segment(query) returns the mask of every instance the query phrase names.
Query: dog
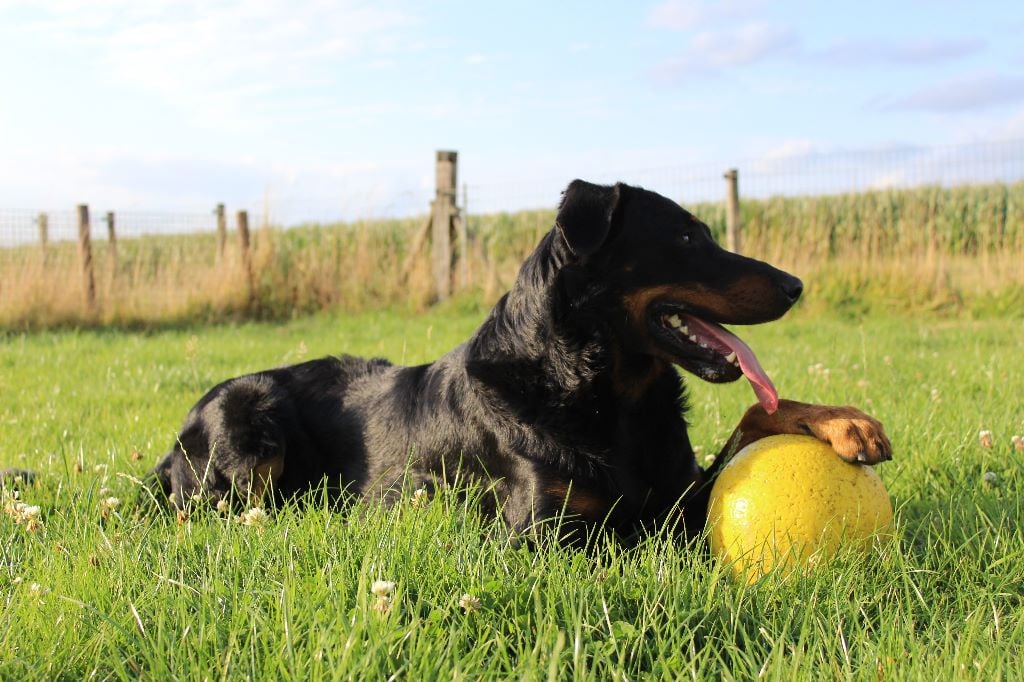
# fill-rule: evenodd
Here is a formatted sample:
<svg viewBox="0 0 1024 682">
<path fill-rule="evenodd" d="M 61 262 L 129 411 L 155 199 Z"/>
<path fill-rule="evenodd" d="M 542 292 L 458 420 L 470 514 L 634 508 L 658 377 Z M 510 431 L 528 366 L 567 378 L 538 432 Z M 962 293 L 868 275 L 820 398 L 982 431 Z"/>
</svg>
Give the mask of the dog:
<svg viewBox="0 0 1024 682">
<path fill-rule="evenodd" d="M 500 516 L 515 533 L 529 534 L 543 521 L 562 519 L 562 541 L 579 542 L 599 528 L 626 543 L 662 528 L 689 539 L 704 527 L 710 484 L 729 453 L 771 434 L 810 434 L 824 441 L 846 460 L 872 465 L 891 458 L 892 448 L 881 424 L 856 408 L 813 405 L 781 399 L 750 348 L 721 324 L 750 325 L 773 321 L 788 311 L 802 294 L 802 281 L 761 261 L 726 251 L 716 244 L 708 227 L 673 201 L 648 190 L 624 184 L 608 186 L 574 180 L 563 193 L 555 224 L 521 266 L 515 281 L 471 338 L 433 363 L 409 367 L 348 356 L 329 357 L 230 379 L 211 389 L 189 412 L 175 444 L 153 471 L 163 493 L 183 511 L 190 500 L 257 499 L 269 493 L 277 503 L 321 485 L 359 497 L 395 502 L 406 485 L 431 491 L 454 481 L 482 484 L 490 493 L 479 502 L 484 513 Z M 757 397 L 710 468 L 698 467 L 686 428 L 687 397 L 679 369 L 715 384 L 747 377 Z"/>
</svg>

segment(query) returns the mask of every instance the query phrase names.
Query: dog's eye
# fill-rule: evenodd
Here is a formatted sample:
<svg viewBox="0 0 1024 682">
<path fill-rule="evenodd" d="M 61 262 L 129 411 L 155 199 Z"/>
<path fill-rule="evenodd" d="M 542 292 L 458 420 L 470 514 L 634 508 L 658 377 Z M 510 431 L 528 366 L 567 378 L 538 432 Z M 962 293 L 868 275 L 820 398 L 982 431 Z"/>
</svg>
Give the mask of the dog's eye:
<svg viewBox="0 0 1024 682">
<path fill-rule="evenodd" d="M 680 238 L 682 245 L 690 245 L 692 242 L 692 236 L 688 233 L 683 233 Z"/>
</svg>

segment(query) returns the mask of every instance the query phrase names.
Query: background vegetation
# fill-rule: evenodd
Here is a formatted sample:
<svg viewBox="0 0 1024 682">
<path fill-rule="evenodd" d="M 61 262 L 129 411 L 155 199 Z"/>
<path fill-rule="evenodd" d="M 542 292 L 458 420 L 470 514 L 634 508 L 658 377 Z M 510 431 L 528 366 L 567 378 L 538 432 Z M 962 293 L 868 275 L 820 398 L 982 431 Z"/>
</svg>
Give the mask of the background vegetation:
<svg viewBox="0 0 1024 682">
<path fill-rule="evenodd" d="M 120 238 L 116 268 L 108 262 L 105 241 L 95 242 L 100 307 L 93 314 L 85 311 L 75 243 L 53 243 L 45 260 L 36 245 L 0 250 L 0 327 L 15 329 L 81 324 L 159 325 L 169 323 L 249 319 L 285 319 L 320 311 L 356 312 L 381 307 L 420 311 L 432 300 L 427 257 L 409 259 L 410 244 L 423 219 L 413 219 L 258 229 L 254 236 L 255 292 L 250 296 L 233 237 L 225 259 L 218 262 L 213 234 Z M 941 188 L 931 187 L 827 196 L 783 197 L 743 201 L 743 252 L 797 272 L 808 284 L 804 308 L 836 310 L 849 314 L 925 310 L 951 315 L 1019 315 L 1024 308 L 1024 183 Z M 487 305 L 509 286 L 521 261 L 553 223 L 554 209 L 470 216 L 464 268 L 457 269 L 456 288 L 464 296 Z M 688 206 L 724 241 L 724 208 L 720 203 Z"/>
</svg>

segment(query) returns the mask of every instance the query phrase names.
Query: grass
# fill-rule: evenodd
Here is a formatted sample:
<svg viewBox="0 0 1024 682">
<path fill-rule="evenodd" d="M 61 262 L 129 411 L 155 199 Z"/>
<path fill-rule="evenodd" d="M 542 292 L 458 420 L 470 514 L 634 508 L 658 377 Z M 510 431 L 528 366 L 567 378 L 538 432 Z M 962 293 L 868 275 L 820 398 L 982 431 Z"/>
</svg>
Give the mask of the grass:
<svg viewBox="0 0 1024 682">
<path fill-rule="evenodd" d="M 422 312 L 433 296 L 427 256 L 408 259 L 422 218 L 327 225 L 304 225 L 285 230 L 264 227 L 253 232 L 254 287 L 251 293 L 234 235 L 224 258 L 218 260 L 213 234 L 131 237 L 133 224 L 126 218 L 115 264 L 101 239 L 93 245 L 98 308 L 85 308 L 76 243 L 53 243 L 44 259 L 37 245 L 0 250 L 0 328 L 19 329 L 104 324 L 145 326 L 246 319 L 283 319 L 324 311 L 360 312 L 384 305 Z M 1024 182 L 947 188 L 927 187 L 825 196 L 785 197 L 743 201 L 743 252 L 797 271 L 812 287 L 806 306 L 857 314 L 876 312 L 939 311 L 952 315 L 1018 315 L 1024 308 Z M 490 303 L 510 285 L 520 263 L 554 222 L 554 209 L 469 216 L 463 267 L 456 269 L 455 289 Z M 687 206 L 723 241 L 726 217 L 721 202 Z"/>
<path fill-rule="evenodd" d="M 863 406 L 887 424 L 897 458 L 878 469 L 897 505 L 898 545 L 864 556 L 846 555 L 815 573 L 784 579 L 771 574 L 750 587 L 730 580 L 726 567 L 657 536 L 629 553 L 609 545 L 592 557 L 547 546 L 535 551 L 510 546 L 502 530 L 480 519 L 460 496 L 444 494 L 428 505 L 331 511 L 314 500 L 306 510 L 280 509 L 264 525 L 246 526 L 210 511 L 180 526 L 170 515 L 138 520 L 128 511 L 135 481 L 170 444 L 183 414 L 205 389 L 227 376 L 342 350 L 414 363 L 433 359 L 465 337 L 483 317 L 480 310 L 451 307 L 409 319 L 393 313 L 306 317 L 281 325 L 254 323 L 131 334 L 98 330 L 6 335 L 0 353 L 0 463 L 37 468 L 41 480 L 23 492 L 24 501 L 40 506 L 44 529 L 31 533 L 0 514 L 0 679 L 388 679 L 650 679 L 711 678 L 997 679 L 1017 677 L 1024 648 L 1024 554 L 1021 453 L 1014 453 L 1009 437 L 1024 431 L 1024 359 L 1018 354 L 1020 322 L 996 319 L 978 321 L 909 317 L 844 318 L 800 312 L 792 319 L 743 332 L 786 397 Z M 753 397 L 746 385 L 713 386 L 693 380 L 693 441 L 705 454 L 716 450 Z M 376 608 L 370 587 L 379 578 L 397 583 L 384 614 Z M 465 592 L 480 598 L 479 610 L 466 614 L 457 602 Z M 113 494 L 123 502 L 104 520 L 100 500 Z M 993 448 L 978 444 L 981 429 L 993 432 Z"/>
</svg>

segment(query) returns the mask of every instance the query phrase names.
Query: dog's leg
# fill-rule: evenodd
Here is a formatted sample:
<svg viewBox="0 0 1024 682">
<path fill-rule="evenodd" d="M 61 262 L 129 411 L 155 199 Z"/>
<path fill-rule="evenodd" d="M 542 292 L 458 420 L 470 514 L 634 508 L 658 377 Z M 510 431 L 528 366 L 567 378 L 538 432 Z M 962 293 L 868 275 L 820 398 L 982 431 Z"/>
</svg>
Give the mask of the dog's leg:
<svg viewBox="0 0 1024 682">
<path fill-rule="evenodd" d="M 814 405 L 788 400 L 780 400 L 777 411 L 770 416 L 761 406 L 756 404 L 748 409 L 725 446 L 707 473 L 713 476 L 730 455 L 757 440 L 771 435 L 788 434 L 811 435 L 827 443 L 846 461 L 873 464 L 892 459 L 892 447 L 881 423 L 855 407 Z"/>
<path fill-rule="evenodd" d="M 749 408 L 715 460 L 703 473 L 703 482 L 686 501 L 685 510 L 687 521 L 693 520 L 693 527 L 702 527 L 706 514 L 711 488 L 720 469 L 734 454 L 749 444 L 768 436 L 784 434 L 811 435 L 827 443 L 846 461 L 875 464 L 892 458 L 892 447 L 881 423 L 856 408 L 815 405 L 780 399 L 777 412 L 769 416 L 758 403 Z"/>
<path fill-rule="evenodd" d="M 259 506 L 266 502 L 271 502 L 274 500 L 264 499 L 268 493 L 276 489 L 279 480 L 284 471 L 285 459 L 284 455 L 277 455 L 263 460 L 253 468 L 251 472 L 246 478 L 243 491 L 250 505 Z"/>
</svg>

